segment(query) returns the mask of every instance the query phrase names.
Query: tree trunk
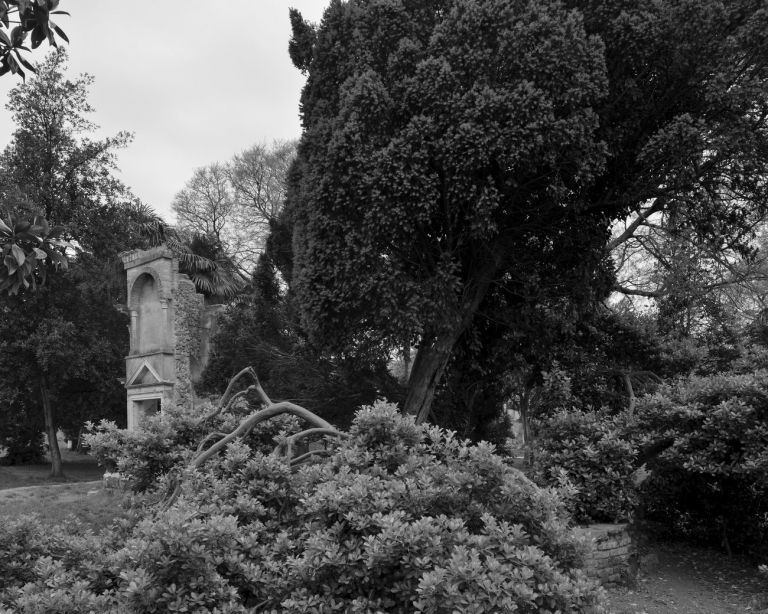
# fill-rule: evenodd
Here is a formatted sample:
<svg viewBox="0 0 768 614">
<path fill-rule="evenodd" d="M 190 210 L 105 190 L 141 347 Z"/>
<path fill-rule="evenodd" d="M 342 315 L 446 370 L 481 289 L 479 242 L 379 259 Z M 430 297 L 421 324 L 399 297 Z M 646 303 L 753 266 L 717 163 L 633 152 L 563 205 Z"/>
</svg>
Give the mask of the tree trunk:
<svg viewBox="0 0 768 614">
<path fill-rule="evenodd" d="M 467 282 L 465 292 L 457 304 L 453 326 L 445 328 L 442 332 L 423 338 L 417 351 L 408 383 L 408 391 L 404 404 L 405 413 L 415 415 L 417 424 L 424 422 L 430 414 L 436 388 L 443 376 L 455 345 L 461 336 L 470 326 L 491 285 L 496 268 L 495 261 L 490 261 L 477 271 L 472 282 Z"/>
<path fill-rule="evenodd" d="M 41 374 L 39 383 L 41 399 L 44 411 L 45 425 L 51 459 L 51 477 L 63 477 L 63 471 L 62 460 L 56 433 L 56 426 L 53 419 L 53 413 L 50 401 L 48 382 L 46 376 Z"/>
<path fill-rule="evenodd" d="M 417 424 L 424 422 L 428 417 L 434 397 L 436 388 L 444 373 L 460 331 L 439 335 L 427 344 L 422 341 L 417 351 L 408 385 L 408 391 L 404 405 L 404 411 L 415 416 Z"/>
</svg>

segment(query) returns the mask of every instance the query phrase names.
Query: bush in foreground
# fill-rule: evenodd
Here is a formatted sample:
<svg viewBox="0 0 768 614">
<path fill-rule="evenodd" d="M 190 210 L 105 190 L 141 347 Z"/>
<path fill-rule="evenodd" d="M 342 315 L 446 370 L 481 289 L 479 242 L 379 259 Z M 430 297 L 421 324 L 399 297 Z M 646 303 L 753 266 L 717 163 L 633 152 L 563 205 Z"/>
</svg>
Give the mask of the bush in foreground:
<svg viewBox="0 0 768 614">
<path fill-rule="evenodd" d="M 6 591 L 1 599 L 15 612 L 72 611 L 169 612 L 174 611 L 219 612 L 273 611 L 278 612 L 600 612 L 601 590 L 578 569 L 581 547 L 567 528 L 567 517 L 557 491 L 539 488 L 495 454 L 490 444 L 471 445 L 440 429 L 416 425 L 385 403 L 359 411 L 349 434 L 328 458 L 292 469 L 285 459 L 258 451 L 244 441 L 231 443 L 222 456 L 186 474 L 181 497 L 169 509 L 155 511 L 120 540 L 113 534 L 101 555 L 83 567 L 61 556 L 38 559 L 26 584 Z"/>
</svg>

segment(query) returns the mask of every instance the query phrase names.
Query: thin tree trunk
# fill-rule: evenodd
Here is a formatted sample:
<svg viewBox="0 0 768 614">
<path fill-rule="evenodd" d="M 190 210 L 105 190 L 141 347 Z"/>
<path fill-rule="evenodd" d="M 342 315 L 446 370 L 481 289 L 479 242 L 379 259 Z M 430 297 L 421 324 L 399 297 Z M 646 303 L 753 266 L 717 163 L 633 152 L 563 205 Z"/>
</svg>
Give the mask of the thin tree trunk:
<svg viewBox="0 0 768 614">
<path fill-rule="evenodd" d="M 407 384 L 410 376 L 411 364 L 411 346 L 404 346 L 402 351 L 403 361 L 403 374 L 402 383 Z"/>
<path fill-rule="evenodd" d="M 524 393 L 521 398 L 520 411 L 523 440 L 523 465 L 529 467 L 533 465 L 533 453 L 529 418 L 530 400 L 533 388 L 526 385 Z"/>
<path fill-rule="evenodd" d="M 630 416 L 633 416 L 636 405 L 636 396 L 635 396 L 631 380 L 630 372 L 625 371 L 621 373 L 625 386 L 627 392 L 628 400 L 628 405 L 627 409 Z"/>
<path fill-rule="evenodd" d="M 51 477 L 63 477 L 63 471 L 62 460 L 56 433 L 56 427 L 53 418 L 53 413 L 50 401 L 48 382 L 46 376 L 41 374 L 39 383 L 41 400 L 43 405 L 46 431 L 51 459 Z"/>
</svg>

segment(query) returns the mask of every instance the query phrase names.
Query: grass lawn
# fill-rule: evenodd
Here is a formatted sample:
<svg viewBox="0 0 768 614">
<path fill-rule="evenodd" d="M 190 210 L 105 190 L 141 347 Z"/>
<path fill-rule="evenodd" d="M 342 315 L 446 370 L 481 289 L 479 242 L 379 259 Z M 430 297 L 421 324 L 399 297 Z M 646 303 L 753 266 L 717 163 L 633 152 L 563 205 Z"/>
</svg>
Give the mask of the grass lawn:
<svg viewBox="0 0 768 614">
<path fill-rule="evenodd" d="M 65 478 L 49 478 L 51 468 L 50 463 L 12 466 L 0 466 L 0 490 L 11 488 L 59 483 L 93 481 L 102 479 L 104 469 L 98 466 L 92 457 L 65 449 L 61 449 Z"/>
<path fill-rule="evenodd" d="M 98 533 L 101 528 L 109 526 L 115 518 L 127 515 L 129 495 L 109 492 L 102 489 L 103 468 L 98 466 L 93 458 L 65 449 L 61 449 L 65 478 L 49 478 L 51 463 L 15 466 L 0 466 L 0 523 L 36 513 L 43 524 L 58 525 L 72 515 Z"/>
<path fill-rule="evenodd" d="M 117 518 L 127 515 L 127 506 L 129 495 L 118 493 L 113 494 L 101 489 L 101 482 L 71 482 L 73 483 L 54 484 L 8 489 L 0 491 L 0 523 L 10 520 L 34 514 L 38 515 L 40 522 L 47 525 L 59 525 L 72 516 L 96 532 L 108 526 Z"/>
</svg>

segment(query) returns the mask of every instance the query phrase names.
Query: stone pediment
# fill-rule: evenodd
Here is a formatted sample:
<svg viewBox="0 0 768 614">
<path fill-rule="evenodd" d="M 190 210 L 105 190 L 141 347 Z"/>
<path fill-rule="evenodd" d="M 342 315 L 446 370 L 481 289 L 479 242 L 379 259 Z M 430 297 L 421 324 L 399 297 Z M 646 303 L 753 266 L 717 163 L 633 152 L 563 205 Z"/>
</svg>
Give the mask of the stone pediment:
<svg viewBox="0 0 768 614">
<path fill-rule="evenodd" d="M 148 362 L 144 361 L 135 372 L 133 376 L 130 377 L 126 385 L 129 386 L 152 385 L 160 383 L 163 383 L 161 379 L 157 373 Z"/>
</svg>

